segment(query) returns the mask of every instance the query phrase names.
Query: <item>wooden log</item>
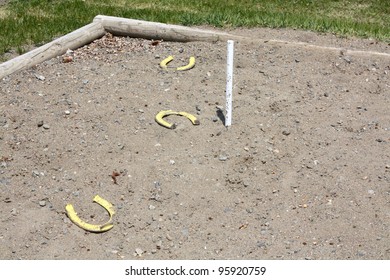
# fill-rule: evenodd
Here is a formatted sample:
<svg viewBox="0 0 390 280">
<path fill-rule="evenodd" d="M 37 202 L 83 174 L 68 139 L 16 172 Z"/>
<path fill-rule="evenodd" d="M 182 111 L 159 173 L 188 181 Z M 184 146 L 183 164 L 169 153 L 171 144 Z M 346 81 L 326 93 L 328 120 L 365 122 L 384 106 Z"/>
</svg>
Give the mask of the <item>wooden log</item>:
<svg viewBox="0 0 390 280">
<path fill-rule="evenodd" d="M 8 75 L 21 70 L 31 67 L 51 58 L 64 54 L 69 49 L 74 50 L 98 38 L 102 37 L 105 33 L 103 26 L 98 22 L 94 22 L 87 25 L 68 34 L 57 39 L 38 48 L 17 57 L 1 64 L 0 65 L 0 79 Z"/>
<path fill-rule="evenodd" d="M 136 38 L 153 39 L 158 40 L 182 42 L 199 41 L 203 41 L 214 42 L 222 40 L 230 40 L 228 39 L 237 40 L 242 39 L 242 37 L 223 32 L 193 28 L 177 25 L 168 24 L 123 18 L 99 15 L 94 18 L 94 22 L 100 22 L 107 32 L 111 33 L 118 36 L 127 36 Z"/>
</svg>

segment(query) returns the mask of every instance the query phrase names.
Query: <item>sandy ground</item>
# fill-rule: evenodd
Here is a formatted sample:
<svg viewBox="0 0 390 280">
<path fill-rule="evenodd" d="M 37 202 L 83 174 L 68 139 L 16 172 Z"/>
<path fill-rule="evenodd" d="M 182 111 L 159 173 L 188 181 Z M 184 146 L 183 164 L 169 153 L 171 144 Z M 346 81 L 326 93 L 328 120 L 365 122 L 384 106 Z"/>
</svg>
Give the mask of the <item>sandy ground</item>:
<svg viewBox="0 0 390 280">
<path fill-rule="evenodd" d="M 224 127 L 223 118 L 226 71 L 226 43 L 188 43 L 160 42 L 107 36 L 71 53 L 72 62 L 64 62 L 64 57 L 54 58 L 33 68 L 6 77 L 0 81 L 0 243 L 0 259 L 333 259 L 390 259 L 390 57 L 375 55 L 348 55 L 344 52 L 271 43 L 235 44 L 233 123 L 229 130 Z M 231 31 L 258 38 L 297 41 L 326 46 L 390 53 L 390 45 L 372 40 L 343 39 L 332 36 L 289 30 L 252 29 Z M 89 233 L 76 225 L 66 216 L 65 207 L 70 202 L 83 220 L 98 225 L 108 220 L 108 212 L 92 201 L 96 194 L 113 204 L 116 212 L 112 229 L 104 233 Z M 155 122 L 155 114 L 166 109 L 185 111 L 196 116 L 201 123 L 197 127 L 184 117 L 171 116 L 166 119 L 177 124 L 177 129 L 166 129 Z M 175 67 L 187 64 L 189 56 L 196 56 L 196 67 L 187 71 L 164 71 L 159 66 L 160 61 L 170 55 L 176 56 L 169 66 Z"/>
</svg>

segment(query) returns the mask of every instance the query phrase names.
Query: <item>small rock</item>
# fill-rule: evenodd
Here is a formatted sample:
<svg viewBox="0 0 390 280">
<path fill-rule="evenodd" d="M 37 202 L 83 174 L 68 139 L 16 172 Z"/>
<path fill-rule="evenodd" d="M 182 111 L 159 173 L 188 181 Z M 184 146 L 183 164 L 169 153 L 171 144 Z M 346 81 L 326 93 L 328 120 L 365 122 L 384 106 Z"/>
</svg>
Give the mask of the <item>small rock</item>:
<svg viewBox="0 0 390 280">
<path fill-rule="evenodd" d="M 45 77 L 41 75 L 36 74 L 35 76 L 37 79 L 42 81 L 45 80 Z"/>
<path fill-rule="evenodd" d="M 220 155 L 219 158 L 220 161 L 225 161 L 229 158 L 228 157 L 224 155 Z"/>
<path fill-rule="evenodd" d="M 38 122 L 37 125 L 39 127 L 43 126 L 44 124 L 44 122 L 42 120 Z"/>
<path fill-rule="evenodd" d="M 70 115 L 71 112 L 68 110 L 66 110 L 64 111 L 65 115 Z"/>
<path fill-rule="evenodd" d="M 291 132 L 287 130 L 283 130 L 282 133 L 283 135 L 287 136 L 291 134 Z"/>
<path fill-rule="evenodd" d="M 244 179 L 243 182 L 244 187 L 246 187 L 250 186 L 250 182 L 251 183 L 249 179 Z"/>
<path fill-rule="evenodd" d="M 212 117 L 212 121 L 215 122 L 219 121 L 218 120 L 218 118 L 219 117 L 216 116 Z"/>
<path fill-rule="evenodd" d="M 136 255 L 141 256 L 144 251 L 140 248 L 136 248 L 135 251 Z"/>
<path fill-rule="evenodd" d="M 360 257 L 362 257 L 366 255 L 366 251 L 362 250 L 358 251 L 357 255 Z"/>
<path fill-rule="evenodd" d="M 44 129 L 48 129 L 51 127 L 47 124 L 43 124 L 42 126 Z"/>
<path fill-rule="evenodd" d="M 262 241 L 258 241 L 256 244 L 257 247 L 262 248 L 266 248 L 267 246 L 266 242 Z"/>
<path fill-rule="evenodd" d="M 375 191 L 371 189 L 369 191 L 368 189 L 368 194 L 373 195 L 375 194 Z"/>
<path fill-rule="evenodd" d="M 68 63 L 73 61 L 73 57 L 69 55 L 67 55 L 63 57 L 62 62 L 64 63 Z"/>
<path fill-rule="evenodd" d="M 42 207 L 46 206 L 46 201 L 45 200 L 41 200 L 40 202 L 39 200 L 39 205 Z"/>
<path fill-rule="evenodd" d="M 347 63 L 351 63 L 351 58 L 347 56 L 343 57 L 343 58 Z"/>
</svg>

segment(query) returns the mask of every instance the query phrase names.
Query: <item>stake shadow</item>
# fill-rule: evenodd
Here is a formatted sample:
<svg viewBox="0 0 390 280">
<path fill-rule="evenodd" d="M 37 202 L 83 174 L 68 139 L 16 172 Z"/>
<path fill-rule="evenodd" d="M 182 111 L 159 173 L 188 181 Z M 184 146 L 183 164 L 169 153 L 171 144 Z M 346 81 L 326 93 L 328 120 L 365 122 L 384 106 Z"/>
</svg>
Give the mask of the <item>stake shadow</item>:
<svg viewBox="0 0 390 280">
<path fill-rule="evenodd" d="M 224 126 L 225 124 L 225 116 L 222 110 L 218 108 L 217 108 L 216 112 L 217 116 L 221 121 Z"/>
</svg>

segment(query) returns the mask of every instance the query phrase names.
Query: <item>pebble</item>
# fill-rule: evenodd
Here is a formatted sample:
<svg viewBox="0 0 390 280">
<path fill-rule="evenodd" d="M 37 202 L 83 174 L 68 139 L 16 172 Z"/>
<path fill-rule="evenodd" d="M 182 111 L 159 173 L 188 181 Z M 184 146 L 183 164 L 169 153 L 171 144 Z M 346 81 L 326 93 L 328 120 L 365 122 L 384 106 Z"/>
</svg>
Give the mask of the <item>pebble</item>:
<svg viewBox="0 0 390 280">
<path fill-rule="evenodd" d="M 73 57 L 69 55 L 65 56 L 64 56 L 62 61 L 64 62 L 62 63 L 68 63 L 73 61 Z"/>
<path fill-rule="evenodd" d="M 140 248 L 136 248 L 135 251 L 136 255 L 141 256 L 144 251 Z"/>
<path fill-rule="evenodd" d="M 39 200 L 39 205 L 42 207 L 46 206 L 46 201 L 45 200 L 41 200 L 40 202 Z"/>
<path fill-rule="evenodd" d="M 224 155 L 220 155 L 219 158 L 220 161 L 225 161 L 229 158 L 228 157 Z"/>
<path fill-rule="evenodd" d="M 35 76 L 37 79 L 42 81 L 45 80 L 45 77 L 41 75 L 36 74 Z"/>
<path fill-rule="evenodd" d="M 37 125 L 39 127 L 43 126 L 44 124 L 44 122 L 42 120 L 38 122 Z"/>
<path fill-rule="evenodd" d="M 357 252 L 357 255 L 360 257 L 362 257 L 366 255 L 366 251 L 362 250 L 361 250 Z"/>
<path fill-rule="evenodd" d="M 64 111 L 65 115 L 70 115 L 71 112 L 68 110 L 66 110 Z"/>
<path fill-rule="evenodd" d="M 346 56 L 342 58 L 345 60 L 344 61 L 348 62 L 346 63 L 351 63 L 351 58 L 347 56 Z"/>
<path fill-rule="evenodd" d="M 246 187 L 250 186 L 251 181 L 248 179 L 244 179 L 243 182 L 244 187 Z"/>
<path fill-rule="evenodd" d="M 43 124 L 42 126 L 44 129 L 48 129 L 51 127 L 47 124 Z"/>
</svg>

